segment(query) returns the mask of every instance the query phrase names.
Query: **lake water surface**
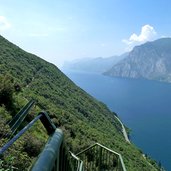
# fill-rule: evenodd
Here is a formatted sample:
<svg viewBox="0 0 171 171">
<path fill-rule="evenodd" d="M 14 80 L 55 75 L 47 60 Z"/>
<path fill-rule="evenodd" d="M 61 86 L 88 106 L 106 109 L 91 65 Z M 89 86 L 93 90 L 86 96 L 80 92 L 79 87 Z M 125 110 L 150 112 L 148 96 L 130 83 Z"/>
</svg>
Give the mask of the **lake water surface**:
<svg viewBox="0 0 171 171">
<path fill-rule="evenodd" d="M 171 171 L 171 84 L 164 83 L 139 79 L 113 78 L 93 73 L 78 72 L 65 70 L 64 73 L 80 87 L 99 100 L 105 103 L 112 111 L 116 112 L 123 122 L 128 127 L 132 130 L 131 137 L 131 141 L 143 150 L 143 152 L 147 154 L 159 162 L 159 160 L 166 169 Z"/>
</svg>

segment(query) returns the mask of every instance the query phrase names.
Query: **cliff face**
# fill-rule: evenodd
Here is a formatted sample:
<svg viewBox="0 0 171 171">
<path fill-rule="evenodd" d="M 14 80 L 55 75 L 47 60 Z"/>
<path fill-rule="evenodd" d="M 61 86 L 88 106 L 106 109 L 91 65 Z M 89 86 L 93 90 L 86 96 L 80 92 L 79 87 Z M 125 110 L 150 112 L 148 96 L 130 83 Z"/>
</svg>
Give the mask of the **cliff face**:
<svg viewBox="0 0 171 171">
<path fill-rule="evenodd" d="M 140 46 L 135 47 L 129 54 L 128 57 L 121 61 L 117 64 L 113 66 L 110 70 L 104 73 L 106 75 L 120 77 L 141 78 L 163 81 L 171 82 L 171 38 L 164 38 L 155 41 L 146 43 Z"/>
</svg>

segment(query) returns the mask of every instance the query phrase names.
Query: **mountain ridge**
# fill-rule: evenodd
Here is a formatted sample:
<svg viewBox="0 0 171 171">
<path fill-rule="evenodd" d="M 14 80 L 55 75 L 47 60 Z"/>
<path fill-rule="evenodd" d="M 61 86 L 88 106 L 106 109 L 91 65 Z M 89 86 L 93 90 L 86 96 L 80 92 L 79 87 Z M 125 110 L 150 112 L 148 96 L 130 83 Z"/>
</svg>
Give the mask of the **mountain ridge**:
<svg viewBox="0 0 171 171">
<path fill-rule="evenodd" d="M 160 81 L 171 82 L 171 38 L 161 38 L 163 39 L 159 39 L 152 42 L 148 42 L 142 45 L 137 46 L 129 53 L 128 57 L 124 59 L 112 67 L 111 69 L 104 73 L 105 75 L 117 77 L 139 78 L 143 78 L 151 80 L 156 80 Z"/>
<path fill-rule="evenodd" d="M 65 62 L 62 69 L 67 69 L 80 71 L 91 72 L 100 73 L 100 74 L 106 71 L 111 68 L 114 64 L 118 63 L 120 60 L 124 59 L 127 55 L 127 53 L 125 53 L 123 54 L 118 56 L 114 56 L 103 58 L 105 57 L 89 58 L 85 58 L 76 60 L 69 62 Z"/>
</svg>

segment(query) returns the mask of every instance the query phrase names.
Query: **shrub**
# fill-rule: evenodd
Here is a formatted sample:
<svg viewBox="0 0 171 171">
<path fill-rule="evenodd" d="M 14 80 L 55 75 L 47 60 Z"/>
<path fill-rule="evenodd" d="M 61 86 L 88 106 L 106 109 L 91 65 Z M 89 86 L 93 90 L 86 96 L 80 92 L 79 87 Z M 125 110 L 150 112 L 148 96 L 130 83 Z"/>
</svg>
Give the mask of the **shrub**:
<svg viewBox="0 0 171 171">
<path fill-rule="evenodd" d="M 39 152 L 40 153 L 44 143 L 39 139 L 30 134 L 26 134 L 26 136 L 24 138 L 24 144 L 23 148 L 24 146 L 24 151 L 28 153 L 27 154 L 31 157 L 35 157 L 38 156 Z"/>
<path fill-rule="evenodd" d="M 14 86 L 14 81 L 12 77 L 8 75 L 4 75 L 6 76 L 0 76 L 0 105 L 5 105 L 6 108 L 10 110 L 11 109 L 13 108 L 13 102 L 12 104 L 13 100 Z"/>
</svg>

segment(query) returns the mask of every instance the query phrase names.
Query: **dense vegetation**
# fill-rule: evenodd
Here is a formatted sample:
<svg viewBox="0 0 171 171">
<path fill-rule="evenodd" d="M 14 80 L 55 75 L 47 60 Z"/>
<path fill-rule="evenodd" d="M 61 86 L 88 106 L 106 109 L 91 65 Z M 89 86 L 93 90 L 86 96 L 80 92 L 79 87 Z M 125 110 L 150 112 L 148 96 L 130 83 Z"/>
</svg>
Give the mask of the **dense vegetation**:
<svg viewBox="0 0 171 171">
<path fill-rule="evenodd" d="M 32 129 L 32 130 L 27 132 L 24 136 L 21 137 L 19 141 L 12 146 L 2 157 L 1 155 L 0 166 L 0 171 L 15 170 L 25 170 L 30 167 L 35 157 L 39 154 L 45 143 L 47 138 L 46 139 L 47 135 L 44 133 L 45 131 L 42 126 L 40 122 L 38 122 Z M 27 100 L 20 97 L 19 92 L 21 91 L 20 87 L 14 80 L 10 75 L 0 75 L 0 147 L 4 145 L 10 138 L 12 134 L 11 130 L 8 124 L 9 122 L 16 113 L 27 101 Z M 25 121 L 25 122 L 29 122 L 33 116 L 31 116 L 39 110 L 34 107 L 34 108 L 29 114 Z M 21 127 L 20 130 L 24 125 L 23 123 Z M 39 134 L 39 136 L 36 135 Z"/>
<path fill-rule="evenodd" d="M 75 153 L 96 142 L 100 143 L 122 154 L 126 167 L 128 171 L 155 171 L 157 167 L 155 162 L 145 158 L 140 150 L 132 144 L 126 142 L 122 134 L 120 123 L 114 117 L 115 113 L 111 112 L 106 106 L 89 95 L 78 87 L 70 80 L 55 66 L 47 62 L 36 56 L 26 52 L 6 40 L 2 37 L 0 37 L 0 73 L 1 77 L 8 74 L 12 76 L 15 84 L 20 85 L 22 91 L 13 94 L 13 109 L 6 108 L 2 103 L 0 107 L 0 117 L 2 117 L 13 115 L 12 111 L 17 111 L 25 101 L 33 98 L 37 100 L 38 107 L 47 111 L 54 123 L 64 131 L 65 135 L 66 143 L 69 149 Z M 20 150 L 24 153 L 20 153 L 30 157 L 30 163 L 34 156 L 29 156 L 28 143 L 26 146 L 25 143 L 24 138 L 20 142 L 20 147 L 16 148 L 15 151 Z M 34 137 L 39 137 L 39 139 L 43 139 L 41 135 L 41 129 L 39 123 L 33 132 L 29 134 L 34 141 Z M 19 159 L 21 165 L 26 162 Z M 27 146 L 28 148 L 22 149 Z M 8 115 L 4 114 L 8 112 Z M 12 155 L 12 152 L 8 153 Z"/>
</svg>

